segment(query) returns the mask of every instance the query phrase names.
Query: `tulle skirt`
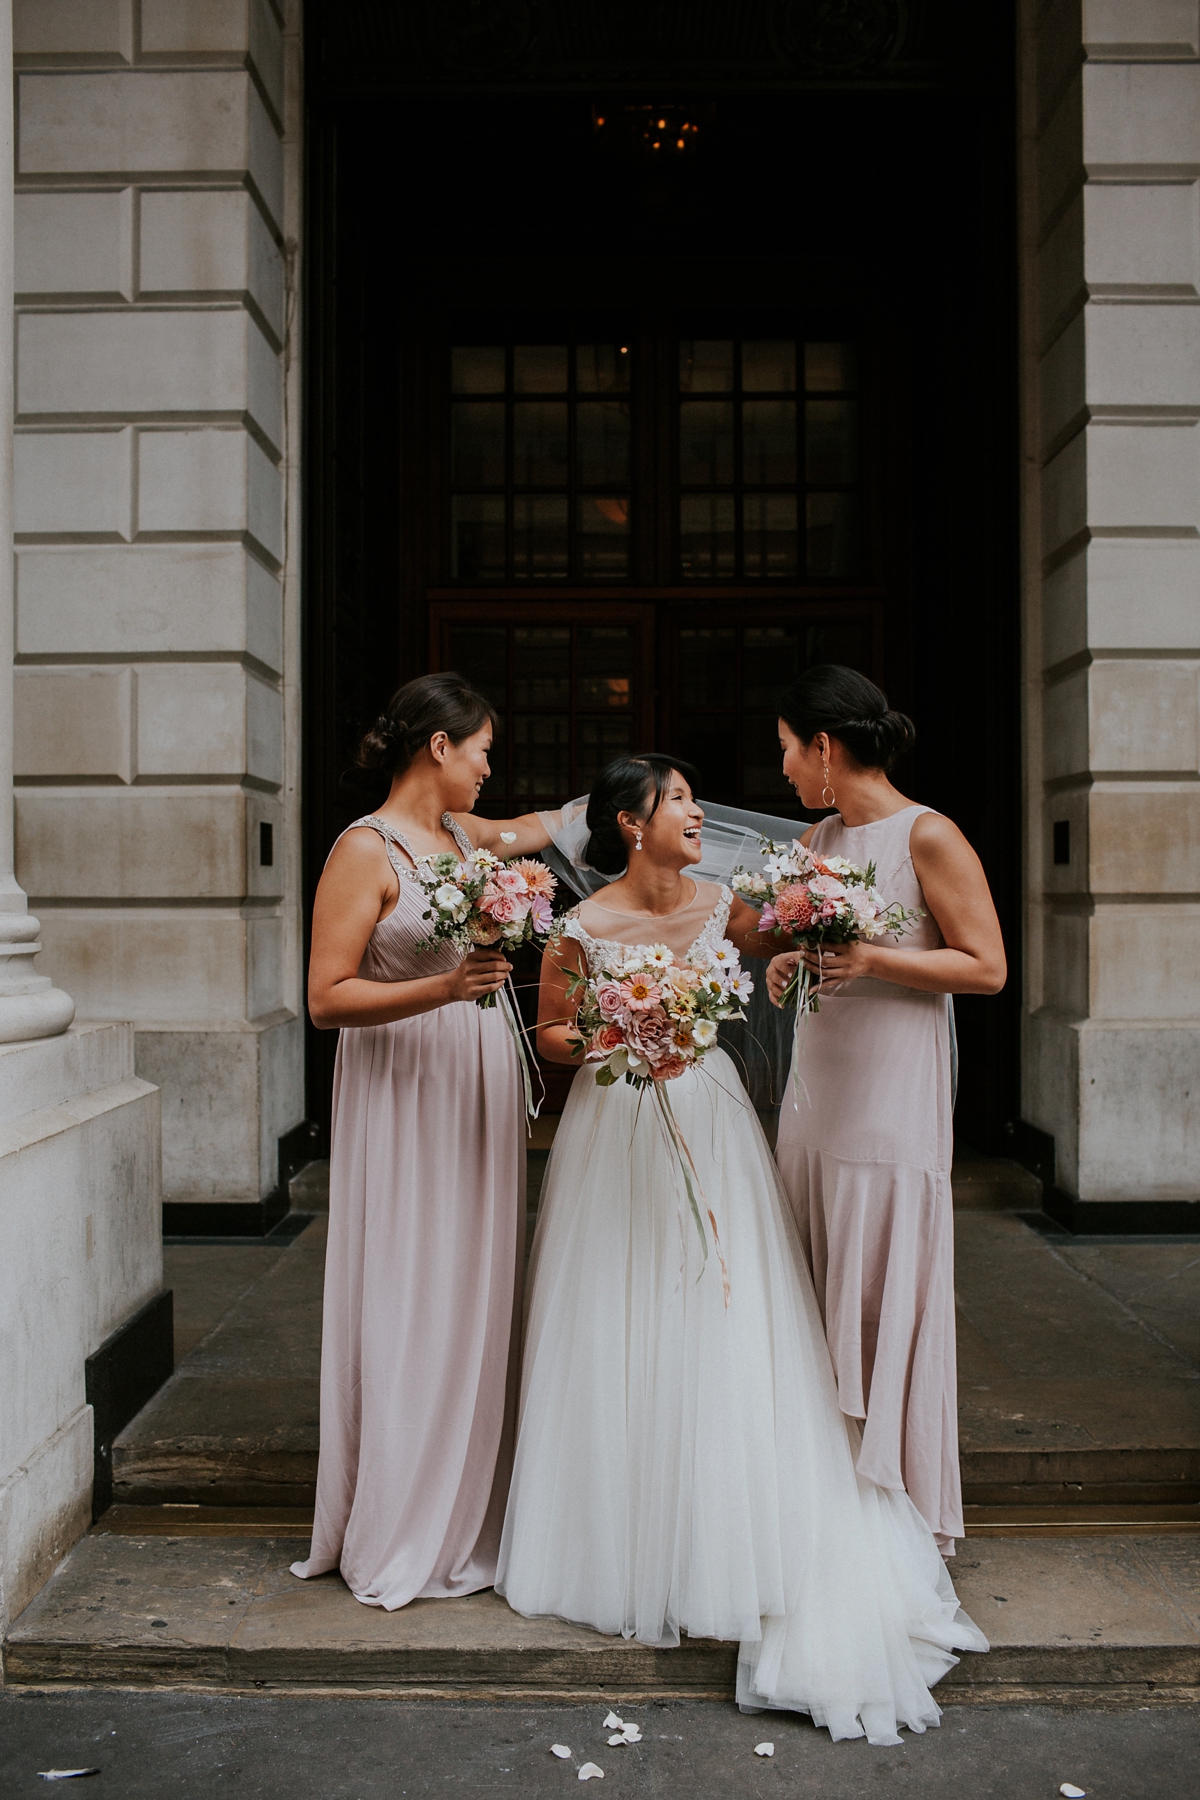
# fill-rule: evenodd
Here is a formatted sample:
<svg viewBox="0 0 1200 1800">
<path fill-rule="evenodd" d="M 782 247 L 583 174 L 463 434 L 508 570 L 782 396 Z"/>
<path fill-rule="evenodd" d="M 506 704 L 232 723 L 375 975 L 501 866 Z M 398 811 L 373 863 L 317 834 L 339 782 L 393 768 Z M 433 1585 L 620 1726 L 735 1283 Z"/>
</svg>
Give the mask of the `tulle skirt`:
<svg viewBox="0 0 1200 1800">
<path fill-rule="evenodd" d="M 676 1646 L 681 1634 L 739 1641 L 738 1699 L 745 1711 L 771 1707 L 808 1712 L 836 1738 L 867 1735 L 873 1743 L 895 1743 L 898 1724 L 920 1731 L 940 1717 L 929 1689 L 955 1662 L 954 1649 L 986 1650 L 987 1642 L 961 1611 L 933 1537 L 905 1493 L 878 1489 L 855 1473 L 859 1428 L 842 1414 L 809 1274 L 766 1141 L 730 1058 L 713 1050 L 700 1068 L 669 1084 L 669 1099 L 699 1176 L 701 1212 L 714 1214 L 729 1284 L 728 1305 L 711 1224 L 707 1264 L 689 1208 L 677 1157 L 651 1097 L 624 1085 L 601 1090 L 588 1069 L 576 1077 L 550 1159 L 534 1251 L 518 1444 L 495 1585 L 523 1615 L 550 1614 L 657 1646 Z"/>
</svg>

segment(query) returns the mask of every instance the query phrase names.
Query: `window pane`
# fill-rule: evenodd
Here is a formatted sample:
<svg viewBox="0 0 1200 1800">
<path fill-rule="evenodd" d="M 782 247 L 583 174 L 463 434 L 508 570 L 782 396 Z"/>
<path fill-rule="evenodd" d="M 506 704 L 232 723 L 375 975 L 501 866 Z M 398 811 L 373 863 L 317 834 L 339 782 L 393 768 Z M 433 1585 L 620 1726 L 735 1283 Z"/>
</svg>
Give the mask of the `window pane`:
<svg viewBox="0 0 1200 1800">
<path fill-rule="evenodd" d="M 459 403 L 452 406 L 452 480 L 455 486 L 503 486 L 505 478 L 504 402 Z"/>
<path fill-rule="evenodd" d="M 815 484 L 851 482 L 856 479 L 858 463 L 857 427 L 858 423 L 858 402 L 851 400 L 808 401 L 806 408 L 806 469 L 808 483 Z"/>
<path fill-rule="evenodd" d="M 744 391 L 763 391 L 790 392 L 795 390 L 795 341 L 775 341 L 760 340 L 742 342 L 742 385 Z"/>
<path fill-rule="evenodd" d="M 632 632 L 626 627 L 603 628 L 579 627 L 576 636 L 576 702 L 579 707 L 620 711 L 629 707 L 632 660 Z"/>
<path fill-rule="evenodd" d="M 743 503 L 743 550 L 744 572 L 747 577 L 789 576 L 796 573 L 798 564 L 797 504 L 795 494 L 746 494 Z"/>
<path fill-rule="evenodd" d="M 616 756 L 628 753 L 631 748 L 631 721 L 626 717 L 584 718 L 579 719 L 576 767 L 576 788 L 582 790 L 590 790 L 603 767 Z"/>
<path fill-rule="evenodd" d="M 569 570 L 568 527 L 568 502 L 566 496 L 516 496 L 514 500 L 513 541 L 513 579 L 547 580 L 567 578 Z"/>
<path fill-rule="evenodd" d="M 451 382 L 454 393 L 503 393 L 505 388 L 505 350 L 499 346 L 457 346 L 451 350 Z"/>
<path fill-rule="evenodd" d="M 504 536 L 505 504 L 502 496 L 468 496 L 456 496 L 451 502 L 451 572 L 454 577 L 462 579 L 486 580 L 503 579 L 505 572 Z"/>
<path fill-rule="evenodd" d="M 800 644 L 798 631 L 785 627 L 748 627 L 743 630 L 742 661 L 742 705 L 748 709 L 776 709 L 783 690 L 800 672 Z"/>
<path fill-rule="evenodd" d="M 580 402 L 577 408 L 577 457 L 576 480 L 583 485 L 625 484 L 629 479 L 630 457 L 630 417 L 628 403 L 616 401 Z"/>
<path fill-rule="evenodd" d="M 743 790 L 749 796 L 791 796 L 793 791 L 782 771 L 782 752 L 778 742 L 777 713 L 745 718 L 743 722 Z"/>
<path fill-rule="evenodd" d="M 682 392 L 700 392 L 731 391 L 733 386 L 733 343 L 728 340 L 698 340 L 680 342 L 679 384 Z"/>
<path fill-rule="evenodd" d="M 516 706 L 546 708 L 567 707 L 570 700 L 570 629 L 565 627 L 519 627 L 513 630 L 513 702 Z"/>
<path fill-rule="evenodd" d="M 805 632 L 804 656 L 807 665 L 829 662 L 840 663 L 870 675 L 872 671 L 871 638 L 871 626 L 863 620 L 809 626 Z"/>
<path fill-rule="evenodd" d="M 736 703 L 737 662 L 735 632 L 731 629 L 686 629 L 680 632 L 680 704 L 683 709 L 707 710 L 733 707 Z"/>
<path fill-rule="evenodd" d="M 857 354 L 855 345 L 847 343 L 824 342 L 805 344 L 805 386 L 811 391 L 853 390 L 857 385 Z"/>
<path fill-rule="evenodd" d="M 734 501 L 731 495 L 689 495 L 682 498 L 680 504 L 680 544 L 681 572 L 687 578 L 732 577 L 734 566 Z"/>
<path fill-rule="evenodd" d="M 506 702 L 507 630 L 502 626 L 455 625 L 450 634 L 450 664 L 499 709 L 504 709 Z M 493 757 L 493 767 L 499 766 Z"/>
<path fill-rule="evenodd" d="M 553 797 L 567 794 L 570 784 L 570 721 L 567 715 L 516 715 L 512 722 L 513 746 L 513 790 L 515 794 Z"/>
<path fill-rule="evenodd" d="M 565 402 L 519 402 L 513 406 L 514 482 L 518 485 L 565 486 L 567 482 L 568 442 L 568 409 Z"/>
<path fill-rule="evenodd" d="M 517 346 L 514 350 L 514 389 L 518 392 L 547 393 L 565 393 L 567 389 L 567 346 L 536 346 Z"/>
<path fill-rule="evenodd" d="M 796 482 L 796 408 L 794 402 L 780 400 L 744 401 L 742 411 L 743 433 L 743 480 L 747 483 L 783 484 Z"/>
<path fill-rule="evenodd" d="M 683 403 L 680 408 L 680 480 L 685 484 L 730 484 L 733 479 L 733 428 L 734 410 L 732 402 L 701 401 Z"/>
<path fill-rule="evenodd" d="M 628 574 L 630 500 L 625 496 L 584 496 L 577 500 L 577 521 L 580 576 L 617 578 Z"/>
<path fill-rule="evenodd" d="M 579 393 L 628 393 L 630 386 L 630 370 L 631 358 L 629 345 L 579 345 L 576 350 L 576 388 Z"/>
<path fill-rule="evenodd" d="M 807 569 L 811 576 L 842 576 L 854 573 L 859 564 L 858 510 L 856 496 L 844 493 L 815 493 L 807 496 Z"/>
</svg>

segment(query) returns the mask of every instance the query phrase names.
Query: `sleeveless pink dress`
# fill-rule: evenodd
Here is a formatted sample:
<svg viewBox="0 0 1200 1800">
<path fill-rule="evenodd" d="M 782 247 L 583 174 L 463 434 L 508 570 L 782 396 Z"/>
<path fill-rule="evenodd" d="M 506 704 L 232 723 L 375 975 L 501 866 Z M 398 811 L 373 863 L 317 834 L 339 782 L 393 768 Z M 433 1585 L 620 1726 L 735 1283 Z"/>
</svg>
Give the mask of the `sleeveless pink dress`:
<svg viewBox="0 0 1200 1800">
<path fill-rule="evenodd" d="M 780 1114 L 776 1162 L 794 1211 L 824 1320 L 843 1412 L 865 1422 L 857 1471 L 882 1488 L 905 1488 L 947 1554 L 964 1532 L 958 1454 L 953 1263 L 950 999 L 873 979 L 850 981 L 823 995 L 801 1038 L 799 1069 L 809 1100 L 789 1082 Z M 901 937 L 878 940 L 912 950 L 941 948 L 941 935 L 924 902 L 908 851 L 912 823 L 931 808 L 916 805 L 885 819 L 851 829 L 835 816 L 818 822 L 809 841 L 816 855 L 838 855 L 861 867 L 875 861 L 877 886 L 885 899 L 926 913 Z"/>
<path fill-rule="evenodd" d="M 457 1001 L 409 1020 L 341 1031 L 335 1068 L 320 1398 L 320 1454 L 311 1556 L 292 1571 L 303 1578 L 338 1568 L 358 1600 L 393 1610 L 415 1598 L 463 1595 L 492 1586 L 510 1474 L 517 1393 L 518 1329 L 525 1212 L 522 1089 L 514 1043 L 502 1008 Z M 423 893 L 398 846 L 412 854 L 400 833 L 380 819 L 356 822 L 380 832 L 400 884 L 396 908 L 372 931 L 360 974 L 387 982 L 430 976 L 455 966 L 460 954 L 451 946 L 421 953 L 416 946 L 428 933 Z M 447 815 L 443 821 L 465 855 L 471 844 Z"/>
</svg>

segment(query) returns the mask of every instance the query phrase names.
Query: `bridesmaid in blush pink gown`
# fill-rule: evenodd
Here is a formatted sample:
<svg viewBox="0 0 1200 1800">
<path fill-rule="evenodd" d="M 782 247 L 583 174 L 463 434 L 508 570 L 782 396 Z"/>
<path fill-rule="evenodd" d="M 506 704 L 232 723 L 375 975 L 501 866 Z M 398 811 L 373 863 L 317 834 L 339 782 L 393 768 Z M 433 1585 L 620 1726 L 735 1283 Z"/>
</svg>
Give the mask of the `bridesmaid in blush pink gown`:
<svg viewBox="0 0 1200 1800">
<path fill-rule="evenodd" d="M 893 758 L 913 741 L 912 722 L 890 710 L 882 692 L 857 671 L 827 664 L 807 671 L 784 695 L 779 724 L 785 771 L 807 808 L 837 808 L 802 837 L 815 854 L 875 868 L 881 896 L 924 915 L 902 936 L 822 950 L 820 1010 L 806 1022 L 797 1056 L 804 1091 L 789 1081 L 780 1114 L 776 1157 L 816 1286 L 844 1413 L 864 1422 L 857 1472 L 881 1488 L 906 1490 L 948 1556 L 963 1529 L 957 1431 L 952 1194 L 951 993 L 997 993 L 1007 973 L 1000 930 L 981 865 L 951 821 L 899 794 L 886 775 Z M 774 960 L 767 981 L 774 999 L 797 965 L 796 952 Z"/>
<path fill-rule="evenodd" d="M 497 951 L 419 950 L 430 927 L 413 863 L 422 855 L 484 847 L 506 856 L 542 848 L 551 834 L 538 814 L 504 822 L 470 817 L 487 768 L 494 719 L 489 704 L 454 674 L 425 676 L 401 689 L 360 750 L 360 763 L 393 774 L 387 803 L 344 833 L 330 855 L 315 901 L 308 1004 L 316 1025 L 341 1028 L 335 1072 L 321 1378 L 321 1438 L 314 1531 L 309 1559 L 292 1567 L 303 1578 L 338 1568 L 359 1601 L 392 1610 L 415 1598 L 467 1594 L 493 1583 L 512 1456 L 524 1218 L 524 1133 L 520 1069 L 503 1002 L 483 1010 L 474 1001 L 501 988 L 510 965 Z"/>
</svg>

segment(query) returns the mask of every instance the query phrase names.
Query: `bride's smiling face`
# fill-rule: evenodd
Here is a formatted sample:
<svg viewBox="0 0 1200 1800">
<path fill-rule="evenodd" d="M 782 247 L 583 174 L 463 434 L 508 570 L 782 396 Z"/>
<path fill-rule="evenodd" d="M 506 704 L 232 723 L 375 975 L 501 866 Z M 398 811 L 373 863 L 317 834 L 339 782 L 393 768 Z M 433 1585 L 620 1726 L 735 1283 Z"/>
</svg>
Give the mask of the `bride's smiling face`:
<svg viewBox="0 0 1200 1800">
<path fill-rule="evenodd" d="M 630 866 L 639 854 L 634 848 L 637 829 L 642 833 L 642 856 L 649 856 L 653 862 L 678 869 L 699 862 L 702 856 L 701 835 L 703 811 L 693 797 L 689 784 L 677 771 L 673 771 L 658 807 L 647 817 L 625 812 L 619 813 L 618 820 L 630 842 Z M 652 786 L 644 802 L 648 808 L 654 799 Z"/>
</svg>

